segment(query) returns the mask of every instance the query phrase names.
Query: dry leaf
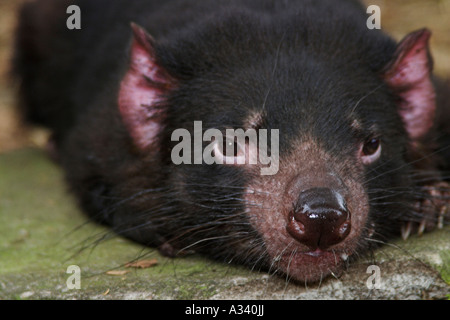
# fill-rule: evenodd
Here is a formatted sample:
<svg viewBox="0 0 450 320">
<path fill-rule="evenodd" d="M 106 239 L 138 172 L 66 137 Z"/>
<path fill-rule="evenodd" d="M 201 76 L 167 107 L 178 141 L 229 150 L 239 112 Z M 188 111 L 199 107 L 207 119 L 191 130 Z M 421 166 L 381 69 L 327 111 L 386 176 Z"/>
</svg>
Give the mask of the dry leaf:
<svg viewBox="0 0 450 320">
<path fill-rule="evenodd" d="M 148 268 L 154 266 L 159 263 L 158 262 L 157 259 L 152 259 L 148 260 L 141 260 L 133 262 L 128 263 L 124 266 L 126 267 L 141 268 Z"/>
<path fill-rule="evenodd" d="M 106 274 L 111 275 L 117 276 L 124 275 L 130 272 L 129 270 L 109 270 L 111 271 L 107 271 Z"/>
</svg>

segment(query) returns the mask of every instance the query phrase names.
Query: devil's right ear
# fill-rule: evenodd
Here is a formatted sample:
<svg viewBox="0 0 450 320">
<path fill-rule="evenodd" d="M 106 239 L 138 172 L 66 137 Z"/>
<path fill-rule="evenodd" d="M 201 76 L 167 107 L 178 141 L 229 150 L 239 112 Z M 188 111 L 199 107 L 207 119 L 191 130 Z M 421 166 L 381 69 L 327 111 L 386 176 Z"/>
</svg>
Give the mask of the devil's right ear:
<svg viewBox="0 0 450 320">
<path fill-rule="evenodd" d="M 422 29 L 409 34 L 399 43 L 392 59 L 385 67 L 382 73 L 382 77 L 393 91 L 400 99 L 398 103 L 399 108 L 399 112 L 404 121 L 406 130 L 410 138 L 413 142 L 418 141 L 426 135 L 433 125 L 436 107 L 434 87 L 431 78 L 432 67 L 433 63 L 429 51 L 429 40 L 431 35 L 430 31 L 426 29 Z"/>
<path fill-rule="evenodd" d="M 131 24 L 133 38 L 131 46 L 129 66 L 127 71 L 121 82 L 118 100 L 119 109 L 123 121 L 136 146 L 142 150 L 148 148 L 155 140 L 162 127 L 162 122 L 165 117 L 165 110 L 161 109 L 162 101 L 167 93 L 176 86 L 176 82 L 158 62 L 155 49 L 155 41 L 144 29 L 133 23 Z"/>
</svg>

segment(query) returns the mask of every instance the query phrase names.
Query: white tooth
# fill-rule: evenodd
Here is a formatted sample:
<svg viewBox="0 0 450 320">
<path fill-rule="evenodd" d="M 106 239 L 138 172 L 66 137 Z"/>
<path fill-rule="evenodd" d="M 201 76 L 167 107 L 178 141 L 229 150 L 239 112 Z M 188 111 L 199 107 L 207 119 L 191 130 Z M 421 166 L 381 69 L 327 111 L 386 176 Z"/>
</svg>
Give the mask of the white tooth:
<svg viewBox="0 0 450 320">
<path fill-rule="evenodd" d="M 346 253 L 342 253 L 341 256 L 341 257 L 345 262 L 348 258 L 348 255 Z"/>
<path fill-rule="evenodd" d="M 373 223 L 371 223 L 370 226 L 368 233 L 368 237 L 371 238 L 375 232 L 375 224 Z"/>
</svg>

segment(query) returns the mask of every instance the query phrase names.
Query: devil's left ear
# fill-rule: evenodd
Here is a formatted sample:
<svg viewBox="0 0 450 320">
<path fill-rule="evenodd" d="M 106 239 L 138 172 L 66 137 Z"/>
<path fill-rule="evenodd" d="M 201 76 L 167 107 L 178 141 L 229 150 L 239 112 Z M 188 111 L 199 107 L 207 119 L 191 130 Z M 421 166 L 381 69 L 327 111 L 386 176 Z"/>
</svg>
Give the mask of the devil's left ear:
<svg viewBox="0 0 450 320">
<path fill-rule="evenodd" d="M 136 146 L 142 150 L 150 146 L 155 140 L 163 125 L 163 120 L 165 117 L 165 110 L 160 107 L 165 104 L 163 100 L 169 91 L 175 87 L 176 82 L 160 64 L 156 55 L 154 39 L 142 28 L 132 23 L 133 38 L 131 46 L 129 66 L 121 82 L 118 100 L 119 109 L 123 121 Z"/>
<path fill-rule="evenodd" d="M 409 34 L 399 43 L 392 59 L 385 67 L 382 71 L 382 77 L 393 91 L 400 99 L 399 104 L 399 112 L 405 124 L 407 132 L 410 138 L 413 142 L 419 140 L 426 135 L 433 125 L 436 107 L 435 98 L 435 93 L 431 78 L 432 65 L 433 63 L 429 51 L 429 39 L 431 35 L 430 30 L 423 29 Z"/>
</svg>

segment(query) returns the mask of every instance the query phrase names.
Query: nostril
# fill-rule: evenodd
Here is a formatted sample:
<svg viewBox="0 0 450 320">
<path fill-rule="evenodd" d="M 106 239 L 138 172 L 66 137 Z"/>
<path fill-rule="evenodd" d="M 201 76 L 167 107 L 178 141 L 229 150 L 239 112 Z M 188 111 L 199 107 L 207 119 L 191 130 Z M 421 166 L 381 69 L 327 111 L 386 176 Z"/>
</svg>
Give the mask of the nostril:
<svg viewBox="0 0 450 320">
<path fill-rule="evenodd" d="M 351 217 L 342 196 L 338 193 L 328 188 L 312 188 L 301 193 L 297 203 L 289 213 L 288 222 L 286 229 L 291 236 L 298 241 L 308 246 L 312 250 L 319 249 L 326 249 L 335 244 L 339 243 L 347 237 L 351 230 Z"/>
<path fill-rule="evenodd" d="M 305 234 L 305 225 L 301 222 L 296 219 L 294 215 L 292 215 L 291 219 L 290 217 L 291 223 L 291 227 L 296 234 L 301 235 Z"/>
<path fill-rule="evenodd" d="M 296 216 L 291 211 L 289 218 L 288 224 L 287 224 L 286 228 L 288 232 L 293 238 L 302 243 L 306 245 L 313 251 L 318 248 L 318 243 L 317 234 L 314 234 L 310 228 L 307 229 L 303 223 L 294 217 Z"/>
</svg>

